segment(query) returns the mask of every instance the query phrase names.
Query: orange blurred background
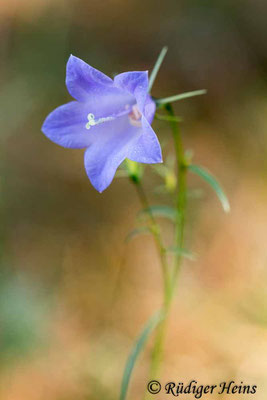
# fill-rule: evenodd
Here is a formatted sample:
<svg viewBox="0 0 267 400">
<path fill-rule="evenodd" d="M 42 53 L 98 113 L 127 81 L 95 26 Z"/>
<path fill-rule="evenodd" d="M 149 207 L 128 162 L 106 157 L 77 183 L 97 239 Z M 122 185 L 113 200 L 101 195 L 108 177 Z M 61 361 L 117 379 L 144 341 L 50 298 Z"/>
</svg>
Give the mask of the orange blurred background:
<svg viewBox="0 0 267 400">
<path fill-rule="evenodd" d="M 206 88 L 209 94 L 174 104 L 177 114 L 183 118 L 182 127 L 186 148 L 194 150 L 194 160 L 210 169 L 223 184 L 231 204 L 231 214 L 224 214 L 214 193 L 194 176 L 189 179 L 189 186 L 203 189 L 203 197 L 189 200 L 187 219 L 186 246 L 197 255 L 197 261 L 184 261 L 169 324 L 161 382 L 197 380 L 208 385 L 231 380 L 259 386 L 253 399 L 265 400 L 267 393 L 267 308 L 266 287 L 267 189 L 266 138 L 267 118 L 267 4 L 260 0 L 220 0 L 168 0 L 164 2 L 132 0 L 84 1 L 0 0 L 0 109 L 1 121 L 0 152 L 0 255 L 0 400 L 117 400 L 125 361 L 135 339 L 145 322 L 162 302 L 160 267 L 152 238 L 143 236 L 125 244 L 125 236 L 136 224 L 135 216 L 140 207 L 134 188 L 126 179 L 116 179 L 101 196 L 91 187 L 83 167 L 83 151 L 64 149 L 49 142 L 40 130 L 44 118 L 53 108 L 70 100 L 64 84 L 66 61 L 71 53 L 111 76 L 120 72 L 137 69 L 151 69 L 162 46 L 168 45 L 169 51 L 154 86 L 154 96 L 164 97 L 185 91 Z M 149 355 L 152 345 L 150 341 L 135 370 L 128 399 L 141 399 L 148 380 Z M 152 190 L 160 181 L 151 168 L 146 167 L 145 184 L 151 202 L 157 204 L 168 200 Z M 155 120 L 154 128 L 163 143 L 172 139 L 166 122 Z M 172 227 L 161 220 L 166 237 L 170 236 Z M 224 400 L 238 397 L 212 395 L 208 398 Z M 170 151 L 170 146 L 164 146 L 164 154 Z"/>
</svg>

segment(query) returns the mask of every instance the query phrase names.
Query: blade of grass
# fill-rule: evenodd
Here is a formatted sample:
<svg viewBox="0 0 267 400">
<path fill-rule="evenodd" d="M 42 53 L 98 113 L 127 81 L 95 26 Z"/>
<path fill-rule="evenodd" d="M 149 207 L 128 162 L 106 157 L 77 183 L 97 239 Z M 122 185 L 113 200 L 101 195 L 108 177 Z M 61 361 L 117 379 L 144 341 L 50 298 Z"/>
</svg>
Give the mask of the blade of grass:
<svg viewBox="0 0 267 400">
<path fill-rule="evenodd" d="M 178 117 L 172 117 L 164 115 L 158 114 L 156 112 L 155 117 L 155 119 L 163 121 L 172 122 L 182 122 L 183 120 L 182 118 Z"/>
<path fill-rule="evenodd" d="M 197 165 L 189 165 L 188 168 L 190 170 L 198 175 L 203 179 L 212 187 L 220 201 L 225 212 L 228 213 L 230 210 L 230 205 L 227 197 L 219 183 L 213 175 L 206 169 Z"/>
<path fill-rule="evenodd" d="M 188 260 L 195 261 L 196 259 L 196 255 L 189 251 L 185 249 L 179 248 L 174 246 L 172 247 L 167 248 L 167 253 L 169 253 L 178 254 L 185 258 L 190 259 Z"/>
<path fill-rule="evenodd" d="M 142 210 L 138 213 L 138 217 L 142 217 L 145 215 L 152 213 L 155 218 L 160 217 L 166 218 L 170 220 L 175 221 L 176 219 L 176 214 L 177 212 L 175 208 L 165 205 L 155 205 L 151 206 Z"/>
<path fill-rule="evenodd" d="M 148 227 L 144 226 L 142 227 L 140 227 L 133 230 L 128 234 L 125 241 L 126 241 L 127 244 L 129 242 L 137 236 L 143 234 L 151 234 L 151 230 Z"/>
<path fill-rule="evenodd" d="M 140 335 L 133 348 L 128 358 L 124 371 L 121 388 L 120 396 L 119 400 L 125 400 L 126 398 L 129 384 L 132 373 L 134 367 L 138 357 L 145 345 L 149 337 L 154 330 L 163 319 L 163 315 L 162 311 L 159 311 L 151 317 L 148 321 Z"/>
<path fill-rule="evenodd" d="M 152 71 L 150 75 L 149 82 L 149 86 L 148 91 L 150 92 L 152 88 L 154 82 L 159 70 L 167 52 L 168 48 L 166 47 L 167 46 L 163 47 L 160 53 Z"/>
<path fill-rule="evenodd" d="M 155 100 L 157 106 L 159 106 L 165 104 L 170 103 L 188 98 L 205 94 L 208 92 L 204 89 L 203 90 L 199 90 L 187 92 L 172 96 L 166 98 L 158 99 Z"/>
</svg>

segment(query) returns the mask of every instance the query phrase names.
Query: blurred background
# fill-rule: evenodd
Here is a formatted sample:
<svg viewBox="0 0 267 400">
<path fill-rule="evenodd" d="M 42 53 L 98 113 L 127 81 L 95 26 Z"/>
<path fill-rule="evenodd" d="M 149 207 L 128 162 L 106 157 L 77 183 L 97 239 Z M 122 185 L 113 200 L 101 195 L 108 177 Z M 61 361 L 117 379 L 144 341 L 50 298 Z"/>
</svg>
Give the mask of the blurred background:
<svg viewBox="0 0 267 400">
<path fill-rule="evenodd" d="M 112 77 L 117 72 L 139 69 L 151 69 L 162 46 L 168 45 L 169 51 L 154 86 L 153 96 L 164 97 L 186 91 L 206 88 L 209 94 L 174 104 L 177 114 L 183 117 L 182 127 L 186 148 L 194 151 L 194 161 L 207 167 L 217 176 L 228 194 L 232 209 L 229 215 L 224 214 L 214 193 L 194 176 L 189 179 L 190 187 L 204 190 L 200 199 L 189 199 L 187 220 L 186 247 L 197 254 L 197 262 L 184 261 L 169 325 L 161 382 L 197 379 L 200 383 L 213 384 L 231 379 L 259 386 L 254 399 L 265 400 L 267 393 L 267 256 L 266 249 L 267 227 L 267 135 L 267 27 L 266 23 L 267 3 L 262 0 L 169 0 L 158 2 L 154 0 L 88 0 L 0 0 L 0 108 L 1 124 L 0 147 L 0 255 L 0 400 L 117 400 L 124 364 L 133 342 L 145 322 L 162 301 L 160 267 L 152 239 L 147 236 L 139 237 L 127 244 L 124 237 L 136 226 L 135 216 L 140 207 L 134 188 L 126 179 L 116 179 L 101 196 L 92 188 L 83 168 L 83 151 L 63 149 L 49 141 L 40 131 L 44 118 L 53 108 L 70 100 L 64 83 L 66 62 L 71 52 Z M 136 368 L 128 399 L 141 399 L 148 380 L 150 341 Z M 148 166 L 145 176 L 145 185 L 152 204 L 166 203 L 169 199 L 163 194 L 154 193 L 153 188 L 162 181 Z M 163 143 L 171 141 L 171 134 L 165 122 L 155 120 L 154 128 Z M 171 235 L 171 226 L 162 221 L 166 238 Z M 172 151 L 170 146 L 164 146 L 164 155 Z M 213 395 L 207 398 L 233 398 Z"/>
</svg>

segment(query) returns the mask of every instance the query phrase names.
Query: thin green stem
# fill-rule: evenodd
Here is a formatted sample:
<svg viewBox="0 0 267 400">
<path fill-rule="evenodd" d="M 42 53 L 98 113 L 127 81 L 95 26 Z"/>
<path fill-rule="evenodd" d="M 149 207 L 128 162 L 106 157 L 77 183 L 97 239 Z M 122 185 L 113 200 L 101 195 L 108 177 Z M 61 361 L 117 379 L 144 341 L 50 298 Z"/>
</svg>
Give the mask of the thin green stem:
<svg viewBox="0 0 267 400">
<path fill-rule="evenodd" d="M 148 91 L 150 92 L 151 90 L 157 75 L 163 61 L 167 52 L 168 48 L 166 47 L 167 46 L 163 47 L 160 53 L 153 69 L 150 76 L 149 81 L 149 86 Z"/>
<path fill-rule="evenodd" d="M 179 249 L 183 248 L 184 242 L 184 236 L 185 216 L 187 184 L 186 180 L 187 174 L 187 163 L 184 155 L 184 151 L 180 129 L 178 123 L 174 121 L 171 121 L 171 125 L 173 133 L 175 151 L 176 155 L 177 165 L 177 177 L 178 185 L 176 195 L 176 208 L 177 212 L 176 217 L 175 242 L 175 247 Z M 172 281 L 172 292 L 174 292 L 175 287 L 177 283 L 177 280 L 180 269 L 182 258 L 182 253 L 177 252 L 176 257 L 175 255 L 173 274 L 171 281 Z M 175 117 L 172 105 L 166 103 L 165 108 L 167 112 L 170 117 Z"/>
<path fill-rule="evenodd" d="M 151 380 L 159 377 L 159 372 L 161 363 L 163 356 L 163 349 L 166 332 L 168 317 L 170 310 L 172 294 L 171 285 L 169 285 L 164 297 L 165 299 L 163 307 L 163 319 L 158 328 L 152 353 L 150 369 L 150 376 Z"/>
<path fill-rule="evenodd" d="M 165 108 L 170 118 L 170 123 L 172 128 L 174 141 L 175 150 L 177 161 L 177 170 L 178 186 L 176 196 L 176 218 L 175 243 L 175 247 L 179 248 L 183 248 L 184 236 L 185 215 L 186 197 L 186 171 L 187 169 L 182 140 L 178 122 L 175 118 L 175 115 L 171 104 L 167 104 Z M 165 295 L 164 312 L 164 318 L 158 329 L 154 349 L 152 354 L 151 373 L 151 379 L 159 378 L 157 375 L 159 371 L 159 367 L 162 359 L 163 350 L 163 346 L 165 338 L 168 319 L 169 314 L 180 268 L 182 256 L 179 252 L 176 252 L 173 273 L 170 280 L 170 284 Z"/>
<path fill-rule="evenodd" d="M 182 118 L 174 116 L 174 117 L 163 115 L 156 113 L 155 115 L 155 119 L 163 121 L 172 122 L 182 122 L 183 120 Z"/>
<path fill-rule="evenodd" d="M 179 248 L 183 248 L 184 238 L 185 213 L 186 199 L 186 175 L 187 169 L 182 140 L 180 129 L 171 104 L 166 104 L 165 108 L 168 114 L 173 133 L 175 151 L 177 162 L 177 168 L 178 188 L 175 196 L 176 210 L 176 214 L 175 243 L 175 247 Z M 150 379 L 158 379 L 159 371 L 163 353 L 163 349 L 169 314 L 180 268 L 182 257 L 181 253 L 177 252 L 174 262 L 174 267 L 170 278 L 168 287 L 165 287 L 165 300 L 163 308 L 164 318 L 158 328 L 154 348 L 152 354 L 150 373 Z"/>
<path fill-rule="evenodd" d="M 165 98 L 160 99 L 156 99 L 155 101 L 157 105 L 158 106 L 165 105 L 170 106 L 172 102 L 179 101 L 188 98 L 201 95 L 206 94 L 207 91 L 204 88 L 203 90 L 199 90 L 188 92 L 183 93 Z"/>
<path fill-rule="evenodd" d="M 182 260 L 182 256 L 179 251 L 175 256 L 173 269 L 171 276 L 169 273 L 166 257 L 166 250 L 162 244 L 161 237 L 157 228 L 157 224 L 151 211 L 150 215 L 151 225 L 155 240 L 160 252 L 163 270 L 164 284 L 164 298 L 163 309 L 164 317 L 157 330 L 154 347 L 152 352 L 152 356 L 150 370 L 150 379 L 158 379 L 160 366 L 162 359 L 164 342 L 166 334 L 167 324 L 173 297 Z M 185 213 L 186 201 L 186 181 L 187 165 L 185 157 L 180 129 L 171 104 L 167 103 L 164 107 L 168 114 L 171 127 L 173 132 L 174 144 L 177 162 L 177 171 L 178 185 L 175 197 L 176 209 L 176 220 L 175 237 L 174 239 L 176 248 L 183 248 L 184 238 Z M 143 206 L 149 210 L 149 204 L 141 184 L 137 181 L 136 185 L 139 196 Z M 147 393 L 144 397 L 147 398 Z"/>
<path fill-rule="evenodd" d="M 161 262 L 163 279 L 164 285 L 164 297 L 162 309 L 163 311 L 163 319 L 159 326 L 157 330 L 154 347 L 152 353 L 150 371 L 150 376 L 152 380 L 158 373 L 160 364 L 162 359 L 163 349 L 163 345 L 165 336 L 167 315 L 169 311 L 170 302 L 171 296 L 171 284 L 168 267 L 166 254 L 166 250 L 164 246 L 161 238 L 160 231 L 159 227 L 151 211 L 149 206 L 149 202 L 147 198 L 141 182 L 139 181 L 134 181 L 140 201 L 143 207 L 148 210 L 150 220 L 151 230 L 154 237 L 155 242 L 159 252 Z M 147 394 L 146 392 L 145 398 Z"/>
<path fill-rule="evenodd" d="M 134 182 L 138 196 L 144 209 L 147 209 L 150 221 L 150 229 L 152 234 L 154 238 L 155 243 L 159 253 L 161 263 L 162 273 L 164 285 L 164 291 L 165 295 L 164 298 L 164 302 L 167 302 L 166 295 L 169 285 L 169 274 L 168 267 L 167 263 L 166 250 L 163 243 L 160 232 L 160 228 L 156 221 L 150 208 L 148 200 L 140 180 Z"/>
</svg>

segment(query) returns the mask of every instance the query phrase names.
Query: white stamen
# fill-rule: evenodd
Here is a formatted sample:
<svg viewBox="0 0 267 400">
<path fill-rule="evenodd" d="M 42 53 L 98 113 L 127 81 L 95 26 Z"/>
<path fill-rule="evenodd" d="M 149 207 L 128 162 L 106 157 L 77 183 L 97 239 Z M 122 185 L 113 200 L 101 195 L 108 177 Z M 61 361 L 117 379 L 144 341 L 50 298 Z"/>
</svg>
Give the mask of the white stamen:
<svg viewBox="0 0 267 400">
<path fill-rule="evenodd" d="M 116 119 L 113 117 L 106 117 L 100 118 L 96 120 L 94 114 L 90 113 L 87 115 L 88 121 L 88 123 L 86 125 L 86 129 L 88 129 L 88 130 L 93 126 L 109 121 Z"/>
</svg>

